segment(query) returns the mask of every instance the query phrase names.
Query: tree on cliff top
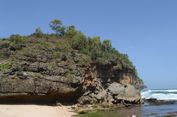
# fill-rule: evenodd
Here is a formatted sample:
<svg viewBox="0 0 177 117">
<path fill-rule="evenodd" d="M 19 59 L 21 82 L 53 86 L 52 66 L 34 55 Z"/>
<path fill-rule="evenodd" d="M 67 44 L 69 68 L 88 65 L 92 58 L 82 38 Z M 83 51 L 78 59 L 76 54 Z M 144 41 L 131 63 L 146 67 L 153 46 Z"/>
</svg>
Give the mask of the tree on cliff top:
<svg viewBox="0 0 177 117">
<path fill-rule="evenodd" d="M 34 35 L 39 38 L 41 38 L 43 34 L 43 33 L 40 27 L 37 27 L 35 30 Z"/>
<path fill-rule="evenodd" d="M 56 19 L 55 19 L 51 21 L 49 25 L 50 25 L 51 29 L 56 32 L 57 35 L 64 35 L 65 31 L 65 28 L 60 20 Z"/>
</svg>

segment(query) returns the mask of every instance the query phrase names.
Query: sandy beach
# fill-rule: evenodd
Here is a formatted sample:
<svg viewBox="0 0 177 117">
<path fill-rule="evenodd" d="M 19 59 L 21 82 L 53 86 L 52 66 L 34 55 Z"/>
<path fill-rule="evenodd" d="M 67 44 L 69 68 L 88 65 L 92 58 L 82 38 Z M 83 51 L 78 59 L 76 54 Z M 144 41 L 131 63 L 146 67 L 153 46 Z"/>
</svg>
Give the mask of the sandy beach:
<svg viewBox="0 0 177 117">
<path fill-rule="evenodd" d="M 39 105 L 0 105 L 0 117 L 72 117 L 75 113 L 70 111 L 72 110 L 67 106 L 55 106 Z"/>
</svg>

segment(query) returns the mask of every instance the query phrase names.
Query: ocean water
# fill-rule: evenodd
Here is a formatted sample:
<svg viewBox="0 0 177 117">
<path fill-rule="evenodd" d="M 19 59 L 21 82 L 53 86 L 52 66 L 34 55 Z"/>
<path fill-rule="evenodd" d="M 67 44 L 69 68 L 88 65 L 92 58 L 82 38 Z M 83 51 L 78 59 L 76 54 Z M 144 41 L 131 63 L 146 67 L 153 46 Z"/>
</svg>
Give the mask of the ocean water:
<svg viewBox="0 0 177 117">
<path fill-rule="evenodd" d="M 95 113 L 91 113 L 79 115 L 79 117 L 131 117 L 132 115 L 136 115 L 136 117 L 177 117 L 177 103 L 173 103 L 175 104 L 156 105 L 144 104 L 144 105 L 127 108 L 119 108 L 118 110 L 110 111 L 102 111 Z M 141 92 L 141 96 L 146 99 L 155 98 L 159 100 L 176 100 L 177 102 L 177 90 L 145 90 Z"/>
<path fill-rule="evenodd" d="M 177 100 L 177 90 L 176 89 L 166 90 L 168 89 L 164 90 L 147 90 L 141 91 L 141 94 L 142 98 L 148 99 L 153 98 L 160 100 Z"/>
<path fill-rule="evenodd" d="M 142 98 L 148 99 L 153 98 L 158 100 L 171 101 L 176 101 L 176 103 L 172 104 L 167 104 L 163 105 L 165 104 L 159 105 L 143 105 L 142 109 L 141 107 L 141 111 L 142 115 L 140 116 L 156 117 L 160 116 L 160 117 L 162 116 L 177 117 L 177 89 L 160 89 L 156 90 L 158 89 L 154 90 L 156 89 L 152 90 L 145 90 L 141 91 L 141 94 Z"/>
</svg>

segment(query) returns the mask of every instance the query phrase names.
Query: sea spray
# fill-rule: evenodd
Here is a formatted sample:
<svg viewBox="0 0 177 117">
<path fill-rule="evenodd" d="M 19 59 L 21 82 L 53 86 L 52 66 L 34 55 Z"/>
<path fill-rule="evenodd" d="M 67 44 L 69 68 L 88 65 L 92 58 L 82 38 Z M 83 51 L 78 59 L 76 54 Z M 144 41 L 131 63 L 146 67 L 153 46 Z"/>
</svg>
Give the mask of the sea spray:
<svg viewBox="0 0 177 117">
<path fill-rule="evenodd" d="M 177 90 L 175 89 L 171 89 L 169 90 L 145 90 L 141 91 L 141 94 L 142 98 L 147 99 L 153 98 L 159 100 L 177 100 Z"/>
</svg>

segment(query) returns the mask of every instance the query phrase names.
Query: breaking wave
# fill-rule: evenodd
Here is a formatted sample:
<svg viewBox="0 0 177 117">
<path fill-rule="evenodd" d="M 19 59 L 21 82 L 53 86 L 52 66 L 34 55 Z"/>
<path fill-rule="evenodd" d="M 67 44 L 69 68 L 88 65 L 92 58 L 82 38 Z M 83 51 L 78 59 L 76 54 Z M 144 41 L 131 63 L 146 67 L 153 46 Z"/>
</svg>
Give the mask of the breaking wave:
<svg viewBox="0 0 177 117">
<path fill-rule="evenodd" d="M 171 90 L 146 90 L 141 92 L 142 99 L 143 98 L 147 99 L 154 98 L 158 100 L 177 100 L 177 90 L 175 89 Z"/>
</svg>

